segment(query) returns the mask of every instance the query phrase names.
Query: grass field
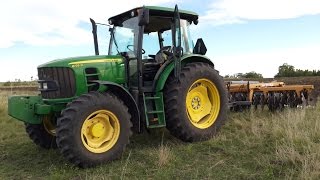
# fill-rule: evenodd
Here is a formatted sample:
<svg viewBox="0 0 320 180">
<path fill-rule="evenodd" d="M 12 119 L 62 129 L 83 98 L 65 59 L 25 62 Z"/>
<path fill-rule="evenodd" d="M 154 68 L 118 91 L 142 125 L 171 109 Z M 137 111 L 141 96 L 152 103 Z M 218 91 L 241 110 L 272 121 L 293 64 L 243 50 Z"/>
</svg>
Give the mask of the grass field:
<svg viewBox="0 0 320 180">
<path fill-rule="evenodd" d="M 251 111 L 243 113 L 230 113 L 226 124 L 215 138 L 206 142 L 194 143 L 184 143 L 169 135 L 167 131 L 163 129 L 139 135 L 134 135 L 121 159 L 95 168 L 85 169 L 80 169 L 65 161 L 57 150 L 44 150 L 34 145 L 25 132 L 23 123 L 15 120 L 7 116 L 7 97 L 11 92 L 0 92 L 0 179 L 320 179 L 320 107 L 305 109 L 289 110 L 279 113 L 272 114 L 267 111 Z"/>
</svg>

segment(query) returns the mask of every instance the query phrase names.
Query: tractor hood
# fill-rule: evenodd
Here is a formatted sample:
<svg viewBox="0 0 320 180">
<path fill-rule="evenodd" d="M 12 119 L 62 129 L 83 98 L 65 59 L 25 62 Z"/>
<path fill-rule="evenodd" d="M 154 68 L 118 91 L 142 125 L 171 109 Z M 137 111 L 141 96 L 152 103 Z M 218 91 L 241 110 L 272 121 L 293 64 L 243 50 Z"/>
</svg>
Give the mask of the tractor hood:
<svg viewBox="0 0 320 180">
<path fill-rule="evenodd" d="M 61 59 L 57 59 L 46 63 L 38 66 L 38 68 L 49 67 L 71 67 L 87 65 L 100 63 L 117 62 L 122 62 L 123 60 L 121 56 L 113 56 L 101 55 L 99 56 L 89 56 L 73 57 Z"/>
</svg>

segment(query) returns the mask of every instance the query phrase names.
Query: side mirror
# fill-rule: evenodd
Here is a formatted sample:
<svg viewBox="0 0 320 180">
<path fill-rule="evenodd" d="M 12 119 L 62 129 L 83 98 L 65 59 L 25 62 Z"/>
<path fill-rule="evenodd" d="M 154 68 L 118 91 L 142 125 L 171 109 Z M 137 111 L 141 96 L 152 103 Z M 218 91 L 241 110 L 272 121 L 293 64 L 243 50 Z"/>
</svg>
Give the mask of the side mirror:
<svg viewBox="0 0 320 180">
<path fill-rule="evenodd" d="M 207 51 L 207 49 L 202 38 L 199 38 L 196 43 L 195 48 L 194 46 L 193 52 L 194 54 L 198 54 L 205 55 Z"/>
<path fill-rule="evenodd" d="M 196 25 L 197 25 L 199 21 L 197 20 L 199 19 L 197 19 L 192 22 Z"/>
<path fill-rule="evenodd" d="M 149 24 L 149 9 L 143 8 L 142 14 L 140 14 L 139 19 L 139 26 L 143 26 Z"/>
</svg>

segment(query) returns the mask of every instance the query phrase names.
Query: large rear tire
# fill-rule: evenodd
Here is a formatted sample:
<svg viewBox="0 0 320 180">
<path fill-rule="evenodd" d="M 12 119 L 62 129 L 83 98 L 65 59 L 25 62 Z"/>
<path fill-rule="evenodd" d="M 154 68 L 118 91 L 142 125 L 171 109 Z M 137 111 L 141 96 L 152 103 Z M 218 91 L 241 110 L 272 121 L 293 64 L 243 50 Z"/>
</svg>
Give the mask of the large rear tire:
<svg viewBox="0 0 320 180">
<path fill-rule="evenodd" d="M 67 106 L 62 112 L 61 116 L 57 122 L 57 145 L 64 157 L 74 164 L 80 167 L 90 167 L 116 159 L 120 157 L 129 141 L 129 139 L 132 133 L 131 130 L 132 125 L 130 121 L 130 115 L 127 108 L 119 98 L 112 94 L 105 93 L 92 92 L 81 96 L 70 103 Z"/>
<path fill-rule="evenodd" d="M 227 103 L 227 97 L 225 85 L 223 79 L 213 67 L 208 64 L 200 62 L 188 63 L 184 68 L 182 68 L 180 76 L 180 83 L 175 80 L 174 76 L 170 76 L 166 83 L 164 91 L 165 108 L 167 127 L 171 134 L 184 141 L 189 142 L 206 140 L 214 136 L 224 123 L 226 119 Z"/>
</svg>

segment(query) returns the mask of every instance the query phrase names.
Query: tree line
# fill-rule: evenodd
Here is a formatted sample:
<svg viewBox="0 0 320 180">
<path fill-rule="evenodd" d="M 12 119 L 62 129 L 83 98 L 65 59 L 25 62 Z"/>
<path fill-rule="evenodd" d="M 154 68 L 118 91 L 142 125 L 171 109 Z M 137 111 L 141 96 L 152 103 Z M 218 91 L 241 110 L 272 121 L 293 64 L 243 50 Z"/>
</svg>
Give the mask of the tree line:
<svg viewBox="0 0 320 180">
<path fill-rule="evenodd" d="M 286 63 L 282 64 L 284 65 L 279 66 L 278 71 L 278 73 L 274 76 L 277 77 L 293 77 L 310 76 L 320 76 L 320 70 L 307 70 L 297 69 L 293 66 Z"/>
<path fill-rule="evenodd" d="M 275 78 L 280 77 L 295 77 L 312 76 L 320 76 L 320 70 L 307 70 L 297 69 L 293 66 L 286 63 L 282 64 L 284 65 L 279 66 L 278 71 L 278 73 L 274 76 Z M 250 71 L 252 72 L 244 73 L 238 73 L 231 75 L 227 75 L 223 77 L 226 78 L 239 79 L 244 78 L 254 78 L 258 79 L 263 78 L 262 74 L 258 73 L 254 71 Z"/>
<path fill-rule="evenodd" d="M 252 72 L 244 73 L 238 73 L 231 75 L 227 75 L 223 77 L 225 78 L 237 79 L 246 78 L 263 78 L 262 74 L 254 72 L 255 71 L 250 71 Z"/>
</svg>

